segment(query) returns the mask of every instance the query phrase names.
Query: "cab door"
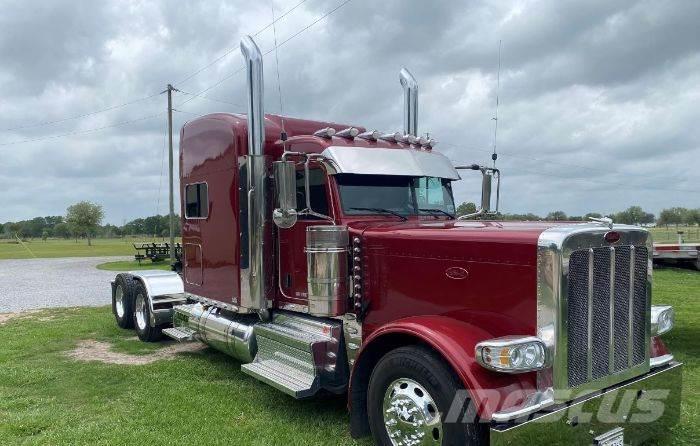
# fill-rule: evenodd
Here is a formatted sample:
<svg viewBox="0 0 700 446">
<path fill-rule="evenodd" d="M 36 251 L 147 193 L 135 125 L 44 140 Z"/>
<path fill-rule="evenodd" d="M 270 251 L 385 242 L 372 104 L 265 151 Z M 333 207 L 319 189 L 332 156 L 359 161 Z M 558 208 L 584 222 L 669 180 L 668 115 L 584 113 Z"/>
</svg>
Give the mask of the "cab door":
<svg viewBox="0 0 700 446">
<path fill-rule="evenodd" d="M 279 263 L 278 274 L 279 290 L 281 294 L 280 298 L 284 306 L 289 304 L 307 306 L 308 302 L 307 283 L 307 267 L 305 249 L 306 230 L 308 226 L 333 224 L 329 221 L 316 216 L 300 214 L 297 222 L 293 227 L 286 229 L 278 228 L 278 259 Z M 330 205 L 330 194 L 327 175 L 321 167 L 312 167 L 309 171 L 310 195 L 311 208 L 315 212 L 333 217 Z M 302 212 L 306 206 L 305 181 L 305 173 L 303 167 L 296 172 L 297 211 Z"/>
</svg>

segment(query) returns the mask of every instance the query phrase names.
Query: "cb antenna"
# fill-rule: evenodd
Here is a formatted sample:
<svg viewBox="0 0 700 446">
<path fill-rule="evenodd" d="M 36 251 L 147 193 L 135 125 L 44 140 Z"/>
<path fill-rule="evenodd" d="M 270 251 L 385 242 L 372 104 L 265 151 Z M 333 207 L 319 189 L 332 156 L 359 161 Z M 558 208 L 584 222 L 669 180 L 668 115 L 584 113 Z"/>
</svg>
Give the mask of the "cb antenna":
<svg viewBox="0 0 700 446">
<path fill-rule="evenodd" d="M 492 119 L 495 121 L 494 128 L 493 152 L 492 156 L 493 164 L 494 169 L 496 166 L 496 161 L 498 157 L 497 152 L 497 141 L 498 119 L 499 98 L 500 84 L 501 57 L 501 45 L 502 41 L 499 39 L 498 56 L 497 84 L 496 93 L 496 100 L 495 115 Z"/>
<path fill-rule="evenodd" d="M 270 4 L 272 15 L 272 22 L 274 41 L 277 83 L 279 99 L 280 113 L 282 131 L 281 132 L 280 138 L 283 142 L 287 140 L 287 134 L 285 129 L 284 120 L 283 101 L 279 67 L 278 48 L 275 20 L 274 0 L 270 0 Z"/>
</svg>

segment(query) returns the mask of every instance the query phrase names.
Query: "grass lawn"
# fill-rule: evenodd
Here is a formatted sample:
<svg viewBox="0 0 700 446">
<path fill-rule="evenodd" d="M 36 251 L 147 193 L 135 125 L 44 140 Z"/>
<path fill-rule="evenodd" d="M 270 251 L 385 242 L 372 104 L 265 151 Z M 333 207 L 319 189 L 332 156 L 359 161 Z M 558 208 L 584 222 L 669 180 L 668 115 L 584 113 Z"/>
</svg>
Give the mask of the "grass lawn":
<svg viewBox="0 0 700 446">
<path fill-rule="evenodd" d="M 0 259 L 58 258 L 63 257 L 88 257 L 111 256 L 132 256 L 136 253 L 132 243 L 145 242 L 151 242 L 162 243 L 163 239 L 131 238 L 123 239 L 92 239 L 92 246 L 88 246 L 86 240 L 78 240 L 77 244 L 75 240 L 51 239 L 44 241 L 37 239 L 30 241 L 26 241 L 21 244 L 11 240 L 0 240 Z"/>
<path fill-rule="evenodd" d="M 114 271 L 125 271 L 148 270 L 158 269 L 161 270 L 171 270 L 170 265 L 168 261 L 154 263 L 149 260 L 143 260 L 140 265 L 137 261 L 122 261 L 108 262 L 97 265 L 96 267 L 101 270 Z"/>
<path fill-rule="evenodd" d="M 0 444 L 88 445 L 116 445 L 129 444 L 152 445 L 186 444 L 295 445 L 371 445 L 371 440 L 354 441 L 350 438 L 345 403 L 342 398 L 320 398 L 307 401 L 297 401 L 242 373 L 237 361 L 210 349 L 176 355 L 172 360 L 162 360 L 145 365 L 117 365 L 98 362 L 79 362 L 64 355 L 82 341 L 95 340 L 112 344 L 112 351 L 137 355 L 148 355 L 171 347 L 170 343 L 144 344 L 135 339 L 133 332 L 117 328 L 108 307 L 41 311 L 12 319 L 0 326 Z M 700 381 L 700 327 L 697 320 L 700 310 L 700 273 L 689 270 L 663 269 L 655 271 L 655 302 L 673 304 L 677 311 L 676 328 L 664 338 L 677 358 L 685 363 L 682 423 L 674 429 L 673 445 L 695 445 L 700 437 L 699 395 Z"/>
<path fill-rule="evenodd" d="M 681 226 L 677 227 L 672 225 L 668 227 L 662 226 L 655 227 L 650 229 L 655 243 L 676 243 L 678 240 L 678 236 L 677 232 L 680 231 L 684 232 L 683 237 L 684 242 L 692 243 L 696 242 L 700 242 L 700 226 Z"/>
</svg>

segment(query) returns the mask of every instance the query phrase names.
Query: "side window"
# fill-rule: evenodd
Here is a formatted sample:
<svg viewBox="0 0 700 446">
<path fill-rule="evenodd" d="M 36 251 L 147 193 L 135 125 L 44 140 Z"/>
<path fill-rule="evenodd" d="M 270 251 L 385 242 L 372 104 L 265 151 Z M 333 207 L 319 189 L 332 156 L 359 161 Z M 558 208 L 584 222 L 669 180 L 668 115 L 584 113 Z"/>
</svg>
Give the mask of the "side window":
<svg viewBox="0 0 700 446">
<path fill-rule="evenodd" d="M 310 168 L 309 173 L 310 202 L 312 211 L 326 215 L 329 215 L 329 209 L 326 192 L 326 177 L 324 171 L 320 168 Z M 297 170 L 296 176 L 297 211 L 305 210 L 306 206 L 305 181 L 305 170 Z M 317 217 L 306 215 L 300 217 L 306 219 L 318 219 Z"/>
<path fill-rule="evenodd" d="M 206 183 L 186 184 L 185 191 L 185 214 L 186 218 L 207 218 L 209 209 L 208 198 L 208 188 Z"/>
</svg>

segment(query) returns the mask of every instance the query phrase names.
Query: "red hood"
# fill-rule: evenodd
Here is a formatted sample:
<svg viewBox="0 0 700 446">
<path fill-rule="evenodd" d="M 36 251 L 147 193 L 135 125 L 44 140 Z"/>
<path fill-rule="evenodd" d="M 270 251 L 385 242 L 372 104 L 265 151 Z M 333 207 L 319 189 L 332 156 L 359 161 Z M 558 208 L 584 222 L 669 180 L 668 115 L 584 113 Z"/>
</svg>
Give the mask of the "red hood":
<svg viewBox="0 0 700 446">
<path fill-rule="evenodd" d="M 536 247 L 540 234 L 545 230 L 562 223 L 558 222 L 467 221 L 456 221 L 420 220 L 392 222 L 375 220 L 350 222 L 348 226 L 351 232 L 359 232 L 375 247 L 381 246 L 387 249 L 405 254 L 417 249 L 415 253 L 421 257 L 444 258 L 468 256 L 470 260 L 500 263 L 509 263 L 533 265 L 536 259 Z"/>
</svg>

